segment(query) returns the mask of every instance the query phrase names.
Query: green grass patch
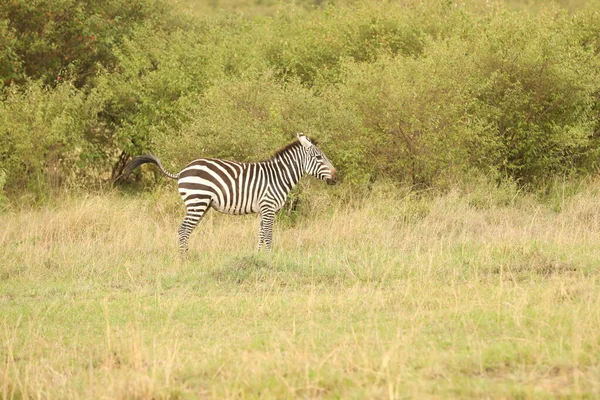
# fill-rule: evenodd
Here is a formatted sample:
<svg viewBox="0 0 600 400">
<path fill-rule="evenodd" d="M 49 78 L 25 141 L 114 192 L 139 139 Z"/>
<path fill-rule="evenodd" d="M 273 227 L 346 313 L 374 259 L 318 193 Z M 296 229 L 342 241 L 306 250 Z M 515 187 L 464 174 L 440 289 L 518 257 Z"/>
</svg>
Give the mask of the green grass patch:
<svg viewBox="0 0 600 400">
<path fill-rule="evenodd" d="M 144 197 L 133 198 L 110 195 L 66 200 L 58 205 L 0 215 L 0 360 L 0 390 L 4 398 L 298 398 L 476 398 L 597 397 L 600 393 L 600 337 L 597 329 L 600 318 L 599 275 L 598 270 L 600 230 L 594 223 L 600 210 L 593 188 L 565 199 L 559 212 L 551 202 L 522 197 L 511 203 L 489 202 L 484 208 L 472 199 L 479 194 L 454 192 L 415 199 L 378 195 L 360 206 L 329 203 L 329 210 L 299 217 L 301 223 L 276 227 L 272 254 L 256 253 L 257 223 L 255 217 L 233 217 L 210 213 L 193 234 L 189 260 L 181 261 L 177 255 L 176 231 L 180 216 L 178 212 L 153 212 L 160 204 Z M 409 217 L 414 204 L 428 212 Z"/>
</svg>

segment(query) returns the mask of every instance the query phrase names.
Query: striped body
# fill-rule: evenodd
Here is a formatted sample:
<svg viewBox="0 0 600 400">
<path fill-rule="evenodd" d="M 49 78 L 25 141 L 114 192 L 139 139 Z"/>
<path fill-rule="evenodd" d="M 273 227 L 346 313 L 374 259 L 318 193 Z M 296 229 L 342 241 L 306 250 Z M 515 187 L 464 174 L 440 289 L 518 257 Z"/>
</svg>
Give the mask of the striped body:
<svg viewBox="0 0 600 400">
<path fill-rule="evenodd" d="M 187 208 L 209 204 L 215 209 L 223 213 L 239 215 L 260 212 L 260 204 L 269 203 L 276 211 L 282 207 L 289 192 L 301 177 L 300 171 L 286 166 L 280 161 L 270 161 L 259 163 L 244 163 L 215 159 L 198 159 L 187 166 L 180 172 L 178 184 L 179 192 Z"/>
<path fill-rule="evenodd" d="M 263 247 L 270 249 L 272 240 L 272 229 L 275 213 L 282 208 L 289 192 L 305 174 L 310 174 L 331 184 L 335 183 L 336 171 L 320 149 L 300 133 L 297 141 L 281 149 L 269 160 L 256 163 L 244 163 L 208 158 L 195 160 L 189 164 L 178 174 L 172 174 L 166 171 L 156 157 L 149 155 L 137 157 L 125 168 L 124 176 L 143 163 L 155 163 L 165 175 L 178 180 L 178 189 L 186 207 L 186 215 L 179 229 L 179 244 L 182 255 L 187 252 L 189 236 L 210 207 L 224 213 L 238 215 L 254 213 L 260 213 L 259 249 Z"/>
</svg>

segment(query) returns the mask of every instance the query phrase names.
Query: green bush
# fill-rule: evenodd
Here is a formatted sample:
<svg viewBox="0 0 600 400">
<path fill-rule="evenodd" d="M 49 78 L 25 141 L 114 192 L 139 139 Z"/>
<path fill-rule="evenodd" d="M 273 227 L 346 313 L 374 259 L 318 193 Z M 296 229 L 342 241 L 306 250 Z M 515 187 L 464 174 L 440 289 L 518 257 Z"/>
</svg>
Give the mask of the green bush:
<svg viewBox="0 0 600 400">
<path fill-rule="evenodd" d="M 320 118 L 318 105 L 322 100 L 314 96 L 312 91 L 296 82 L 284 82 L 270 74 L 252 79 L 228 78 L 215 81 L 200 100 L 191 114 L 192 122 L 178 133 L 166 132 L 160 136 L 156 147 L 180 167 L 193 159 L 200 157 L 218 157 L 246 161 L 257 161 L 268 158 L 279 148 L 295 139 L 295 133 L 301 131 L 309 135 L 318 133 L 314 126 Z M 316 136 L 320 139 L 327 139 L 320 131 Z"/>
<path fill-rule="evenodd" d="M 192 114 L 190 103 L 196 102 L 199 95 L 210 83 L 212 73 L 209 57 L 196 42 L 192 34 L 182 31 L 157 36 L 150 26 L 139 29 L 115 51 L 115 56 L 119 62 L 120 71 L 101 74 L 95 81 L 96 86 L 95 90 L 106 102 L 101 116 L 110 125 L 113 144 L 117 148 L 129 154 L 136 154 L 153 148 L 154 137 L 161 132 L 175 132 L 181 129 Z"/>
<path fill-rule="evenodd" d="M 42 79 L 44 83 L 53 85 L 65 79 L 66 72 L 75 79 L 76 86 L 81 87 L 96 73 L 99 65 L 109 68 L 114 68 L 117 61 L 114 56 L 113 48 L 129 35 L 131 30 L 140 24 L 151 22 L 156 26 L 170 26 L 174 22 L 169 13 L 170 8 L 166 2 L 161 0 L 135 0 L 131 1 L 113 0 L 38 0 L 20 1 L 4 1 L 0 3 L 0 31 L 5 51 L 0 56 L 0 79 L 6 84 L 12 82 L 24 84 L 27 79 Z"/>
<path fill-rule="evenodd" d="M 481 37 L 476 41 L 482 84 L 477 90 L 477 100 L 474 110 L 491 128 L 487 141 L 491 146 L 489 151 L 497 160 L 486 160 L 509 176 L 521 181 L 530 182 L 545 178 L 549 175 L 569 173 L 578 167 L 578 163 L 587 152 L 594 151 L 593 128 L 595 117 L 595 94 L 598 90 L 599 68 L 598 58 L 590 51 L 577 43 L 577 34 L 569 24 L 570 17 L 559 14 L 552 17 L 534 17 L 523 14 L 502 13 L 483 28 Z"/>
<path fill-rule="evenodd" d="M 5 190 L 15 193 L 25 190 L 38 194 L 57 188 L 62 184 L 85 178 L 89 172 L 82 160 L 94 153 L 94 145 L 86 138 L 102 126 L 95 118 L 102 105 L 92 96 L 87 96 L 69 83 L 61 83 L 51 90 L 38 81 L 31 81 L 26 84 L 22 90 L 5 90 L 5 100 L 0 103 L 0 170 L 6 171 L 6 181 Z M 91 175 L 98 180 L 98 175 Z"/>
<path fill-rule="evenodd" d="M 443 169 L 466 166 L 469 159 L 469 144 L 473 141 L 472 132 L 464 128 L 463 118 L 469 103 L 470 95 L 468 83 L 455 74 L 456 68 L 465 66 L 462 59 L 444 46 L 431 45 L 422 57 L 416 58 L 397 57 L 393 58 L 382 58 L 374 63 L 349 63 L 345 65 L 343 79 L 344 85 L 340 85 L 334 96 L 340 107 L 349 107 L 348 114 L 355 114 L 360 120 L 351 139 L 353 148 L 359 151 L 360 163 L 353 167 L 368 172 L 372 179 L 378 179 L 383 177 L 421 186 L 432 184 L 434 179 Z"/>
<path fill-rule="evenodd" d="M 532 11 L 514 11 L 497 3 L 419 2 L 330 2 L 317 8 L 304 1 L 300 7 L 281 2 L 269 17 L 216 12 L 191 18 L 168 0 L 92 0 L 37 0 L 29 3 L 7 2 L 0 4 L 0 77 L 6 84 L 0 103 L 0 169 L 6 171 L 5 192 L 36 191 L 77 183 L 87 187 L 113 179 L 131 156 L 152 150 L 174 171 L 196 157 L 222 157 L 244 161 L 265 159 L 301 131 L 316 138 L 338 169 L 344 184 L 366 187 L 379 179 L 423 187 L 440 187 L 462 181 L 472 182 L 471 176 L 486 175 L 534 188 L 559 175 L 583 176 L 597 171 L 600 150 L 600 1 L 593 1 L 575 12 L 535 6 Z"/>
<path fill-rule="evenodd" d="M 274 28 L 279 34 L 272 39 L 267 47 L 265 56 L 274 70 L 283 78 L 298 78 L 306 85 L 329 85 L 338 82 L 342 60 L 349 59 L 359 63 L 375 61 L 381 55 L 414 57 L 422 53 L 427 35 L 423 28 L 423 24 L 427 19 L 424 14 L 416 18 L 414 13 L 407 12 L 415 9 L 396 6 L 385 2 L 359 2 L 350 7 L 336 8 L 332 7 L 324 8 L 323 12 L 278 14 L 273 20 Z"/>
<path fill-rule="evenodd" d="M 5 194 L 4 195 L 4 190 L 6 183 L 7 175 L 5 170 L 1 169 L 0 170 L 0 210 L 4 208 L 6 206 L 7 202 L 7 198 Z"/>
</svg>

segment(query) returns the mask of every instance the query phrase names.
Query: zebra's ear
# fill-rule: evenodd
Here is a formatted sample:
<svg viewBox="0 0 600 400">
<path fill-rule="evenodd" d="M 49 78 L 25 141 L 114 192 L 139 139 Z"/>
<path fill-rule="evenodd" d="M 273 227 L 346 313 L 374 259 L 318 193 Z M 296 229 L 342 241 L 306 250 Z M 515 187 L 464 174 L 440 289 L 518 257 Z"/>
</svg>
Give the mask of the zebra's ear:
<svg viewBox="0 0 600 400">
<path fill-rule="evenodd" d="M 310 148 L 312 145 L 312 144 L 308 138 L 301 132 L 299 132 L 298 134 L 297 132 L 297 137 L 301 144 L 306 148 Z"/>
</svg>

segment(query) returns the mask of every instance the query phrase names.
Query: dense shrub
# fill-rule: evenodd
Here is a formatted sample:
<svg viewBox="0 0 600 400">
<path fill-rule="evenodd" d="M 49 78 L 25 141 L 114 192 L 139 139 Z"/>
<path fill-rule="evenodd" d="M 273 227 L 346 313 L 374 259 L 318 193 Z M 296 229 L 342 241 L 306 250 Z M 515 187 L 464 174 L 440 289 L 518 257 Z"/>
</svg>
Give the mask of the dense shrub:
<svg viewBox="0 0 600 400">
<path fill-rule="evenodd" d="M 74 77 L 78 88 L 96 73 L 99 64 L 105 67 L 114 67 L 116 62 L 113 50 L 130 32 L 137 25 L 150 22 L 156 26 L 169 26 L 172 21 L 169 16 L 169 8 L 166 3 L 160 0 L 135 0 L 131 1 L 113 0 L 32 0 L 24 1 L 17 0 L 0 2 L 0 37 L 5 50 L 0 65 L 0 79 L 6 84 L 11 82 L 24 83 L 27 78 L 40 79 L 47 84 L 54 84 L 64 79 L 67 73 Z"/>
<path fill-rule="evenodd" d="M 51 89 L 42 85 L 38 80 L 26 84 L 22 90 L 7 90 L 4 101 L 0 103 L 0 169 L 6 173 L 6 189 L 13 192 L 28 190 L 38 194 L 56 188 L 70 180 L 85 178 L 81 174 L 94 165 L 95 143 L 90 138 L 101 126 L 96 117 L 101 105 L 95 96 L 87 96 L 69 83 L 62 83 Z"/>
<path fill-rule="evenodd" d="M 5 171 L 5 192 L 37 191 L 75 181 L 88 185 L 109 180 L 117 174 L 130 156 L 152 150 L 173 170 L 196 157 L 215 156 L 241 160 L 260 160 L 292 139 L 298 130 L 317 138 L 348 184 L 360 185 L 381 179 L 428 187 L 462 180 L 480 172 L 534 187 L 557 175 L 595 173 L 600 149 L 600 2 L 594 1 L 574 13 L 536 6 L 535 12 L 509 10 L 498 3 L 418 2 L 331 2 L 320 7 L 304 1 L 302 8 L 282 3 L 268 16 L 249 16 L 220 13 L 201 15 L 193 19 L 175 9 L 171 0 L 95 0 L 37 0 L 29 3 L 5 2 L 0 7 L 0 75 L 6 85 L 0 105 L 0 170 Z"/>
<path fill-rule="evenodd" d="M 552 18 L 503 13 L 480 29 L 482 34 L 475 43 L 482 80 L 482 86 L 478 87 L 474 111 L 489 124 L 491 129 L 488 143 L 492 144 L 489 153 L 494 154 L 495 160 L 485 160 L 508 175 L 522 181 L 532 181 L 558 173 L 563 174 L 574 170 L 588 151 L 597 152 L 593 137 L 595 94 L 598 90 L 598 59 L 590 50 L 580 46 L 577 40 L 577 32 L 573 30 L 566 16 L 557 15 Z"/>
<path fill-rule="evenodd" d="M 360 151 L 358 170 L 368 171 L 372 178 L 384 177 L 420 185 L 429 185 L 436 176 L 448 169 L 467 166 L 474 134 L 465 124 L 462 117 L 467 113 L 472 94 L 469 82 L 455 72 L 458 68 L 469 68 L 458 52 L 449 51 L 446 45 L 431 45 L 421 58 L 383 58 L 374 63 L 364 64 L 348 63 L 344 69 L 343 80 L 344 84 L 339 86 L 334 94 L 336 102 L 350 109 L 348 113 L 357 115 L 361 122 L 355 126 L 356 132 L 348 138 L 355 143 L 351 146 Z"/>
</svg>

